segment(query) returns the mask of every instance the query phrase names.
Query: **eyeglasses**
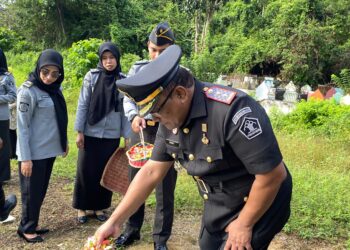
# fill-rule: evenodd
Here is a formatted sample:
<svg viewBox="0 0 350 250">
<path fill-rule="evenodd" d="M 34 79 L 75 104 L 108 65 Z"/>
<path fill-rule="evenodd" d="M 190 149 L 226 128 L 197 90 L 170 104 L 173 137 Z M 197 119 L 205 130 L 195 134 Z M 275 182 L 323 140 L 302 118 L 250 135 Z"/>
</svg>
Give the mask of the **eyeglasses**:
<svg viewBox="0 0 350 250">
<path fill-rule="evenodd" d="M 155 109 L 149 112 L 152 114 L 157 113 L 159 114 L 161 110 L 165 105 L 169 99 L 169 97 L 170 97 L 172 93 L 175 88 L 174 87 L 166 97 L 164 102 L 157 108 L 153 108 Z"/>
<path fill-rule="evenodd" d="M 50 74 L 51 78 L 56 79 L 58 79 L 61 75 L 62 74 L 57 71 L 50 71 L 50 70 L 46 68 L 42 68 L 41 70 L 40 68 L 40 72 L 44 77 L 48 77 Z"/>
</svg>

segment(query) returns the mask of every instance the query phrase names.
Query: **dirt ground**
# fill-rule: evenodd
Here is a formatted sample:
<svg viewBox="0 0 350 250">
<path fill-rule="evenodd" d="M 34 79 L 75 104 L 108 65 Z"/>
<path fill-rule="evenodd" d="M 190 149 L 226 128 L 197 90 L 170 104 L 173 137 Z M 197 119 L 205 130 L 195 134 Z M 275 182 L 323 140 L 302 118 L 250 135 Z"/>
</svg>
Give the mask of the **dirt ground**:
<svg viewBox="0 0 350 250">
<path fill-rule="evenodd" d="M 19 238 L 16 234 L 16 232 L 20 217 L 21 204 L 20 199 L 18 174 L 14 173 L 12 179 L 4 185 L 6 194 L 15 193 L 18 198 L 18 205 L 11 214 L 16 218 L 15 222 L 7 224 L 0 224 L 0 250 L 15 249 L 65 249 L 70 250 L 81 249 L 88 236 L 93 235 L 97 227 L 102 224 L 92 217 L 89 219 L 88 223 L 81 225 L 75 221 L 76 211 L 71 207 L 72 197 L 72 181 L 67 179 L 57 178 L 52 178 L 41 212 L 40 227 L 50 228 L 50 232 L 46 235 L 44 243 L 34 244 L 30 244 Z M 176 211 L 172 235 L 168 242 L 168 246 L 170 250 L 198 250 L 197 237 L 200 225 L 200 212 L 195 213 L 188 211 L 182 211 L 177 213 Z M 326 250 L 345 249 L 342 242 L 334 244 L 316 240 L 310 241 L 302 240 L 295 236 L 281 233 L 274 240 L 268 250 L 294 250 L 309 249 Z M 145 222 L 141 234 L 142 239 L 127 249 L 134 250 L 152 250 L 153 246 L 151 234 L 151 230 L 153 221 L 153 209 L 146 208 Z M 114 194 L 113 205 L 117 205 L 120 197 Z M 111 213 L 113 208 L 106 212 Z"/>
</svg>

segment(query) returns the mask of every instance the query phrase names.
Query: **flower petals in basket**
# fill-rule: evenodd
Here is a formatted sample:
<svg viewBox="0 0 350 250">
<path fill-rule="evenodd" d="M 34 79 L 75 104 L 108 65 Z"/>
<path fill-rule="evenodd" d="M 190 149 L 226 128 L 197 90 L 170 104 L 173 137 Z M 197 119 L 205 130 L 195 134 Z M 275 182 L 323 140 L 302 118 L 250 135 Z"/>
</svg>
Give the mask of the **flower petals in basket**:
<svg viewBox="0 0 350 250">
<path fill-rule="evenodd" d="M 138 143 L 131 147 L 126 153 L 129 160 L 129 164 L 133 167 L 137 168 L 141 168 L 150 158 L 152 154 L 152 152 L 154 145 L 149 143 L 146 143 L 145 141 L 144 146 L 140 143 Z"/>
</svg>

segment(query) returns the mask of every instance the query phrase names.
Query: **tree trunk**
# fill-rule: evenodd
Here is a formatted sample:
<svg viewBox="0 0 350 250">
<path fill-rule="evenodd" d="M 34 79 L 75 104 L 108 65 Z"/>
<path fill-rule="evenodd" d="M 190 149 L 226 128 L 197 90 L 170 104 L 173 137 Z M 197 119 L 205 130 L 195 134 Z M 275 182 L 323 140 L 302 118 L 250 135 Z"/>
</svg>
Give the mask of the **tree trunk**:
<svg viewBox="0 0 350 250">
<path fill-rule="evenodd" d="M 56 0 L 56 6 L 59 17 L 60 24 L 62 33 L 63 34 L 63 38 L 65 41 L 66 37 L 66 34 L 64 26 L 63 18 L 60 4 L 60 0 Z"/>
<path fill-rule="evenodd" d="M 194 51 L 196 54 L 200 51 L 198 50 L 199 48 L 199 41 L 200 25 L 200 18 L 199 16 L 200 14 L 198 10 L 196 10 L 195 13 L 195 29 L 194 46 Z"/>
</svg>

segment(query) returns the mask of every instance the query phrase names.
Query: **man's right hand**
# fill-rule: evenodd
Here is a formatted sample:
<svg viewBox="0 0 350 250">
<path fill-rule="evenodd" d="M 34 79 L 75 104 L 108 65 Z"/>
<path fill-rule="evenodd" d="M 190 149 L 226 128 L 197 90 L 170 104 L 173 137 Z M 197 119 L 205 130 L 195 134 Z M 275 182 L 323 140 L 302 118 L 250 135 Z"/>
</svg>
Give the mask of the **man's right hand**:
<svg viewBox="0 0 350 250">
<path fill-rule="evenodd" d="M 96 245 L 99 246 L 101 245 L 104 240 L 110 238 L 108 237 L 118 238 L 121 233 L 121 227 L 114 222 L 112 218 L 109 218 L 104 224 L 99 227 L 95 233 Z"/>
<path fill-rule="evenodd" d="M 131 127 L 133 131 L 133 132 L 138 133 L 140 132 L 140 127 L 145 128 L 146 128 L 146 121 L 145 119 L 138 116 L 135 116 L 132 121 Z"/>
<path fill-rule="evenodd" d="M 33 165 L 31 160 L 27 160 L 29 161 L 22 161 L 21 164 L 21 171 L 22 175 L 26 177 L 30 177 L 32 174 L 32 165 Z"/>
<path fill-rule="evenodd" d="M 76 144 L 79 149 L 84 149 L 84 134 L 80 132 L 78 132 L 76 140 Z"/>
</svg>

